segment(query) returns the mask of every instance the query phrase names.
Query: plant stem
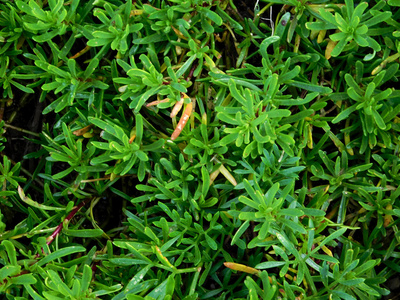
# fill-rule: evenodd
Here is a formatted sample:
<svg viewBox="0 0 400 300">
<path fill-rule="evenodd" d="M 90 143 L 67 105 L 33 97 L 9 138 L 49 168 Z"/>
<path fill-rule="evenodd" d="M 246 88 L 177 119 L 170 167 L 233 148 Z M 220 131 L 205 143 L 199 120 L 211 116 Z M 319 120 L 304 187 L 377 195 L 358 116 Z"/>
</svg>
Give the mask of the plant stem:
<svg viewBox="0 0 400 300">
<path fill-rule="evenodd" d="M 50 245 L 63 228 L 64 224 L 67 224 L 75 215 L 84 205 L 92 199 L 87 199 L 83 201 L 71 211 L 63 221 L 58 225 L 54 231 L 46 240 L 46 244 L 49 245 Z"/>
<path fill-rule="evenodd" d="M 37 133 L 21 128 L 5 123 L 4 122 L 4 127 L 12 129 L 25 133 L 38 137 L 39 137 L 41 136 Z"/>
</svg>

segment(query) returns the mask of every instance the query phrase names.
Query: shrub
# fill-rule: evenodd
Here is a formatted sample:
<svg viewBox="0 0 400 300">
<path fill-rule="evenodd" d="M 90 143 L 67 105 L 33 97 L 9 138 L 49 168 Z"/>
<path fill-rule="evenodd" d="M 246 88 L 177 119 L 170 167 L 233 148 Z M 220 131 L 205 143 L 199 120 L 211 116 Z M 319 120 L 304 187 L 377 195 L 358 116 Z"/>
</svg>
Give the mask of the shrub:
<svg viewBox="0 0 400 300">
<path fill-rule="evenodd" d="M 385 281 L 398 273 L 400 238 L 397 225 L 400 219 L 399 132 L 400 93 L 395 88 L 399 74 L 400 41 L 398 0 L 355 3 L 349 0 L 343 3 L 320 1 L 267 0 L 253 4 L 248 1 L 155 0 L 145 3 L 141 1 L 17 0 L 0 3 L 0 80 L 2 87 L 0 139 L 3 161 L 0 165 L 0 292 L 9 299 L 378 299 L 390 293 Z M 41 114 L 43 122 L 41 129 L 37 122 Z"/>
</svg>

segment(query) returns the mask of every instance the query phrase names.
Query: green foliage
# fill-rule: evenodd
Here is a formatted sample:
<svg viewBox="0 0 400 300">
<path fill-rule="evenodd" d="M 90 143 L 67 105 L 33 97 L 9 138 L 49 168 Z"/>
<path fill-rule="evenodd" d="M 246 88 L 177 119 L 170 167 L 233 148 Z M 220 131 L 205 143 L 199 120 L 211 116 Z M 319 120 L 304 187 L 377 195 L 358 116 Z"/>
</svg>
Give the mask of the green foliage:
<svg viewBox="0 0 400 300">
<path fill-rule="evenodd" d="M 143 24 L 139 23 L 135 24 L 135 20 L 131 16 L 132 2 L 127 2 L 127 3 L 118 7 L 109 3 L 104 3 L 104 10 L 98 8 L 94 10 L 93 15 L 99 19 L 103 23 L 102 26 L 85 25 L 85 32 L 90 33 L 93 37 L 89 38 L 87 45 L 91 47 L 106 46 L 110 46 L 112 50 L 118 50 L 122 56 L 128 49 L 128 42 L 127 37 L 143 28 Z"/>
<path fill-rule="evenodd" d="M 311 30 L 326 30 L 337 29 L 340 31 L 329 36 L 332 41 L 338 42 L 332 52 L 332 56 L 338 56 L 345 48 L 347 45 L 347 49 L 352 49 L 357 45 L 363 47 L 369 47 L 373 49 L 374 53 L 381 50 L 380 44 L 366 33 L 375 25 L 388 20 L 392 15 L 390 11 L 385 11 L 383 12 L 373 8 L 367 12 L 365 12 L 368 6 L 367 2 L 360 3 L 354 9 L 354 2 L 351 0 L 345 0 L 345 5 L 341 8 L 340 12 L 335 12 L 334 16 L 321 7 L 319 11 L 320 17 L 324 22 L 307 23 L 306 27 Z M 383 6 L 380 2 L 377 6 Z"/>
<path fill-rule="evenodd" d="M 399 80 L 400 34 L 398 0 L 354 3 L 350 0 L 329 3 L 323 1 L 265 0 L 250 8 L 249 1 L 156 0 L 145 3 L 141 1 L 17 0 L 0 3 L 0 120 L 0 149 L 3 157 L 0 170 L 0 295 L 8 299 L 185 299 L 379 299 L 390 293 L 386 280 L 399 274 L 400 170 L 399 152 L 400 94 L 396 88 Z M 38 112 L 43 118 L 43 127 L 38 126 Z"/>
</svg>

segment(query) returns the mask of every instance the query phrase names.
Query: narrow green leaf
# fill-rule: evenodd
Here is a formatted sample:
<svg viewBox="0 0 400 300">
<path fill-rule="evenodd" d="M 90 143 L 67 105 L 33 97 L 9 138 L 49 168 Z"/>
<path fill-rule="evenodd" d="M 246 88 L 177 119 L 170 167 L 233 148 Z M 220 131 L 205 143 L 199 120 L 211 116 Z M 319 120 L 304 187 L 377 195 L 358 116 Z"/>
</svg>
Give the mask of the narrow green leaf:
<svg viewBox="0 0 400 300">
<path fill-rule="evenodd" d="M 300 88 L 301 89 L 308 90 L 313 92 L 317 92 L 323 94 L 328 94 L 332 93 L 332 89 L 330 89 L 330 88 L 312 84 L 311 83 L 307 83 L 296 81 L 291 81 L 293 82 L 288 82 L 288 86 L 289 85 Z"/>
<path fill-rule="evenodd" d="M 254 208 L 258 210 L 260 204 L 255 202 L 256 201 L 251 200 L 248 198 L 244 196 L 239 196 L 239 201 L 250 207 Z"/>
<path fill-rule="evenodd" d="M 80 252 L 84 252 L 86 250 L 84 247 L 80 246 L 69 246 L 71 247 L 66 247 L 55 251 L 46 256 L 37 262 L 38 267 L 39 266 L 42 266 L 50 262 L 60 258 L 66 256 L 76 253 Z"/>
<path fill-rule="evenodd" d="M 348 118 L 356 109 L 357 105 L 355 104 L 345 109 L 338 114 L 332 121 L 333 124 L 335 124 L 343 120 Z"/>
<path fill-rule="evenodd" d="M 282 261 L 270 261 L 266 262 L 260 263 L 254 267 L 257 269 L 263 269 L 274 268 L 279 267 L 286 264 L 286 262 Z"/>
<path fill-rule="evenodd" d="M 90 283 L 92 278 L 92 270 L 89 265 L 84 265 L 83 268 L 83 273 L 81 281 L 81 288 L 80 292 L 83 293 L 85 293 L 89 288 Z"/>
<path fill-rule="evenodd" d="M 285 248 L 298 259 L 300 259 L 300 255 L 296 248 L 295 248 L 293 243 L 286 238 L 286 237 L 279 233 L 276 233 L 276 235 L 278 239 Z"/>
<path fill-rule="evenodd" d="M 244 222 L 239 228 L 232 239 L 231 244 L 232 245 L 236 244 L 236 243 L 247 229 L 250 225 L 250 221 L 248 220 Z"/>
<path fill-rule="evenodd" d="M 334 232 L 330 235 L 324 239 L 322 241 L 318 246 L 314 248 L 310 254 L 311 255 L 319 251 L 320 248 L 328 243 L 333 240 L 338 238 L 344 234 L 347 229 L 348 228 L 342 228 Z"/>
<path fill-rule="evenodd" d="M 104 233 L 103 230 L 99 229 L 88 229 L 80 230 L 64 229 L 63 231 L 66 235 L 76 237 L 89 238 L 100 237 Z"/>
<path fill-rule="evenodd" d="M 205 233 L 205 236 L 207 244 L 209 245 L 212 250 L 216 251 L 218 249 L 218 245 L 217 244 L 209 235 Z"/>
</svg>

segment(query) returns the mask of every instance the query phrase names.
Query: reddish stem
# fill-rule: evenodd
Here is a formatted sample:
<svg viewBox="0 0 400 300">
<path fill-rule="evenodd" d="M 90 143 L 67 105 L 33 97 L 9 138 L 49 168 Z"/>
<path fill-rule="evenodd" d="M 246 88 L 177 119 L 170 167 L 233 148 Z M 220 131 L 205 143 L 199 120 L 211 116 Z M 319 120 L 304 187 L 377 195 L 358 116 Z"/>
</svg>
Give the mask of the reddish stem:
<svg viewBox="0 0 400 300">
<path fill-rule="evenodd" d="M 192 77 L 195 70 L 197 66 L 198 65 L 193 65 L 190 71 L 186 80 L 187 81 L 189 81 Z"/>
<path fill-rule="evenodd" d="M 68 223 L 74 216 L 90 199 L 87 199 L 83 201 L 70 212 L 64 220 L 64 221 L 60 223 L 52 234 L 48 237 L 47 236 L 46 243 L 48 245 L 50 245 L 52 242 L 61 231 L 63 227 L 63 225 Z M 39 258 L 40 256 L 39 252 L 36 256 L 36 258 Z M 42 249 L 42 253 L 45 254 L 44 251 L 43 247 Z"/>
<path fill-rule="evenodd" d="M 55 230 L 47 239 L 46 245 L 50 245 L 52 242 L 61 231 L 63 227 L 63 225 L 69 222 L 74 216 L 89 200 L 90 199 L 86 199 L 73 209 L 67 216 L 64 220 L 64 221 L 59 224 Z"/>
</svg>

